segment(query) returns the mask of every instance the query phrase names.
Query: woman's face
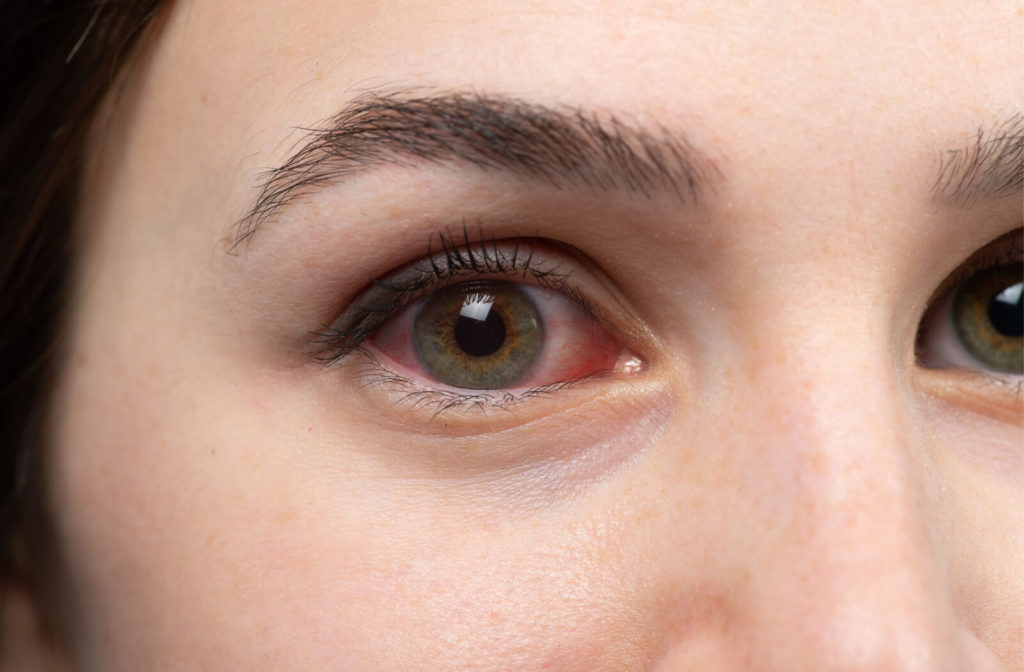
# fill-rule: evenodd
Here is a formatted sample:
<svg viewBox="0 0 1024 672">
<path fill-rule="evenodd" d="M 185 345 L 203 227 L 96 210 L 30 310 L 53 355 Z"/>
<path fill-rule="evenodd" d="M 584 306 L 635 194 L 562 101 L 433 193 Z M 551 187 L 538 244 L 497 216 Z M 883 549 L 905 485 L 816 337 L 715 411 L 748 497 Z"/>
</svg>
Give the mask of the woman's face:
<svg viewBox="0 0 1024 672">
<path fill-rule="evenodd" d="M 78 662 L 95 670 L 955 670 L 1024 669 L 1024 480 L 1019 321 L 1023 17 L 1016 3 L 964 3 L 466 2 L 274 2 L 177 2 L 98 123 L 80 211 L 81 242 L 67 361 L 54 403 L 55 435 L 47 475 Z"/>
</svg>

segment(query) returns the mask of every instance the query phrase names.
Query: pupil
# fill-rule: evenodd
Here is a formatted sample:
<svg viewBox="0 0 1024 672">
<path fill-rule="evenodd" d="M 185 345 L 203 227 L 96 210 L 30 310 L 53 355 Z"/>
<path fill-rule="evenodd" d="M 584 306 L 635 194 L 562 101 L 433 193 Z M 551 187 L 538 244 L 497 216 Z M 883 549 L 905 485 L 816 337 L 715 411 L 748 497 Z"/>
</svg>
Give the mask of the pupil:
<svg viewBox="0 0 1024 672">
<path fill-rule="evenodd" d="M 988 308 L 988 316 L 994 328 L 1001 334 L 1008 337 L 1021 337 L 1024 333 L 1024 305 L 1021 300 L 1024 296 L 1024 283 L 1017 283 L 1004 289 L 998 293 L 990 300 Z"/>
<path fill-rule="evenodd" d="M 470 356 L 483 357 L 493 354 L 504 344 L 506 332 L 504 321 L 492 308 L 493 297 L 477 297 L 471 296 L 466 299 L 455 325 L 455 339 L 460 348 Z"/>
</svg>

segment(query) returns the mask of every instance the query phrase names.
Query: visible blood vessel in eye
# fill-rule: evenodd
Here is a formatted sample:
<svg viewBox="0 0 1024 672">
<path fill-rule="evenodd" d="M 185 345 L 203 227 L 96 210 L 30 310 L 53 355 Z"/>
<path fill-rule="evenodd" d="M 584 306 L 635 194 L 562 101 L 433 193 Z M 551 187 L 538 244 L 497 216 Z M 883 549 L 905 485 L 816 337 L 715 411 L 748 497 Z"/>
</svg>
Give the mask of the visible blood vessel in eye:
<svg viewBox="0 0 1024 672">
<path fill-rule="evenodd" d="M 614 369 L 622 351 L 622 345 L 593 316 L 565 297 L 553 291 L 534 289 L 534 298 L 545 320 L 545 346 L 532 372 L 523 382 L 527 385 L 541 385 L 574 380 L 584 376 Z"/>
<path fill-rule="evenodd" d="M 581 305 L 557 291 L 524 285 L 524 289 L 535 303 L 543 322 L 543 344 L 540 352 L 527 374 L 517 383 L 516 388 L 529 388 L 571 381 L 588 375 L 614 370 L 623 352 L 621 343 Z M 369 341 L 370 349 L 385 364 L 400 374 L 428 387 L 438 384 L 420 362 L 411 338 L 416 311 L 421 302 L 414 302 L 389 319 Z"/>
<path fill-rule="evenodd" d="M 387 353 L 390 357 L 407 366 L 413 364 L 415 360 L 409 360 L 415 353 L 412 338 L 412 319 L 413 315 L 410 310 L 405 309 L 385 323 L 378 331 L 371 340 L 377 349 Z"/>
<path fill-rule="evenodd" d="M 588 317 L 584 319 L 571 320 L 577 323 L 560 329 L 559 341 L 549 343 L 550 357 L 550 364 L 548 368 L 543 367 L 545 376 L 560 381 L 573 380 L 585 375 L 613 370 L 623 347 L 604 329 Z"/>
</svg>

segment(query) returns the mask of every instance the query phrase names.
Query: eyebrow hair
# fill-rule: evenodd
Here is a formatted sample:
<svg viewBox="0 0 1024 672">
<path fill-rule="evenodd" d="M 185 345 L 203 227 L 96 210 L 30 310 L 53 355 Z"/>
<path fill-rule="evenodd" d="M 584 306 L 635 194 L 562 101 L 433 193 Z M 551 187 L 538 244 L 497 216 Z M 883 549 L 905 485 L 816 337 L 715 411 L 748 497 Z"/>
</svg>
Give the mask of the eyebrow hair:
<svg viewBox="0 0 1024 672">
<path fill-rule="evenodd" d="M 942 152 L 939 158 L 939 170 L 932 192 L 941 199 L 963 207 L 969 207 L 983 199 L 1001 198 L 1021 191 L 1024 186 L 1024 114 L 1016 113 L 989 128 L 979 127 L 975 135 L 963 147 Z"/>
<path fill-rule="evenodd" d="M 458 92 L 423 96 L 397 92 L 365 94 L 351 102 L 321 128 L 309 129 L 302 145 L 279 167 L 262 173 L 255 202 L 237 224 L 236 243 L 247 239 L 288 204 L 322 186 L 384 164 L 407 166 L 419 161 L 437 164 L 461 164 L 539 179 L 558 187 L 579 186 L 605 191 L 622 191 L 650 197 L 657 192 L 667 192 L 685 204 L 695 205 L 721 174 L 714 163 L 681 135 L 659 126 L 647 128 L 629 124 L 612 114 L 575 107 L 550 107 L 510 97 Z"/>
</svg>

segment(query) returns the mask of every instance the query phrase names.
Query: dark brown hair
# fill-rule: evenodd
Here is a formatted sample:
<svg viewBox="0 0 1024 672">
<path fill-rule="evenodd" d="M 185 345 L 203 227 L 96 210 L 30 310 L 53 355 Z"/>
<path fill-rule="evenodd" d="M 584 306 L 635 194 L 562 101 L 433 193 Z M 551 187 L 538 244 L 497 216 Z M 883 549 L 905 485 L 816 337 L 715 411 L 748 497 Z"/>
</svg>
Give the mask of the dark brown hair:
<svg viewBox="0 0 1024 672">
<path fill-rule="evenodd" d="M 0 48 L 2 105 L 0 112 L 0 429 L 0 586 L 19 583 L 44 603 L 48 592 L 45 570 L 52 560 L 37 557 L 33 550 L 46 546 L 35 540 L 45 528 L 41 499 L 39 466 L 46 435 L 46 406 L 60 352 L 59 337 L 65 305 L 72 239 L 72 217 L 86 137 L 99 104 L 107 94 L 145 26 L 155 13 L 161 0 L 23 0 L 16 2 L 0 1 Z"/>
</svg>

